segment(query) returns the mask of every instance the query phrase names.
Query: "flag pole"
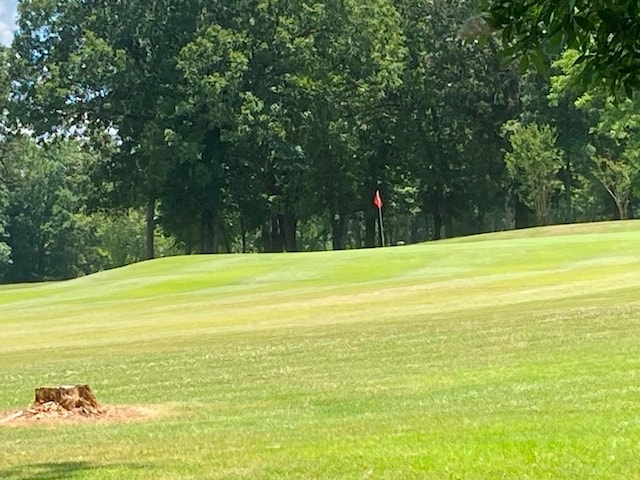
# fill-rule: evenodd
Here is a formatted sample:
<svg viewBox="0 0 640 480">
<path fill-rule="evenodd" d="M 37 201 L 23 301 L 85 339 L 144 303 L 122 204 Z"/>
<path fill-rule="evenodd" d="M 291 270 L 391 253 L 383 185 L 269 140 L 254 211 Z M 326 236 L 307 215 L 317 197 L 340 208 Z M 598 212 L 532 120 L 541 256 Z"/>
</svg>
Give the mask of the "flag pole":
<svg viewBox="0 0 640 480">
<path fill-rule="evenodd" d="M 384 231 L 383 222 L 382 209 L 380 208 L 378 210 L 379 216 L 380 234 L 381 246 L 385 248 Z"/>
<path fill-rule="evenodd" d="M 383 247 L 385 246 L 384 235 L 383 219 L 382 210 L 382 205 L 383 205 L 379 190 L 376 190 L 373 204 L 378 208 L 379 229 L 381 246 Z"/>
</svg>

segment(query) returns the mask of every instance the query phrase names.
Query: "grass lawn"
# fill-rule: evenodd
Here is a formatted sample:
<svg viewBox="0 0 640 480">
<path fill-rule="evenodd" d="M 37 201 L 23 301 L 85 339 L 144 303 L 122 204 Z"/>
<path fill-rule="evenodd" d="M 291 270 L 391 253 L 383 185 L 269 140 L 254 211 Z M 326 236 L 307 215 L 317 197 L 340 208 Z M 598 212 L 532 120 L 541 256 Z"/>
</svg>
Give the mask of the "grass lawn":
<svg viewBox="0 0 640 480">
<path fill-rule="evenodd" d="M 159 259 L 66 282 L 0 287 L 0 411 L 9 413 L 27 406 L 37 386 L 88 383 L 103 404 L 144 406 L 158 413 L 144 421 L 59 424 L 0 425 L 0 478 L 5 480 L 102 479 L 623 479 L 640 478 L 640 221 L 586 224 L 478 236 L 418 245 L 368 250 L 268 255 L 216 255 Z"/>
</svg>

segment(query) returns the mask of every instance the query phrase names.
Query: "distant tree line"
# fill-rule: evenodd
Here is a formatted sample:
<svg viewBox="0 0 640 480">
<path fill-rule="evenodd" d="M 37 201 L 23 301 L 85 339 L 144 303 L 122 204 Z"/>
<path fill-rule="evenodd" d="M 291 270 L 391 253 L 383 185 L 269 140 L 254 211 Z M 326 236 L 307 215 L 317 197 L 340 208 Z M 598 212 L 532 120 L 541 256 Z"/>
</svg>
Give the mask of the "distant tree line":
<svg viewBox="0 0 640 480">
<path fill-rule="evenodd" d="M 488 3 L 474 0 L 346 0 L 336 1 L 236 0 L 21 0 L 18 6 L 20 26 L 11 47 L 0 50 L 0 278 L 7 282 L 70 278 L 156 256 L 182 253 L 269 252 L 374 247 L 378 242 L 373 194 L 380 189 L 384 205 L 386 243 L 392 245 L 543 224 L 633 217 L 639 200 L 640 102 L 629 82 L 586 83 L 580 45 L 564 41 L 552 48 L 541 38 L 524 66 L 502 54 L 523 47 L 524 29 L 477 37 L 459 34 L 461 25 Z M 539 65 L 537 73 L 525 69 L 529 62 Z"/>
</svg>

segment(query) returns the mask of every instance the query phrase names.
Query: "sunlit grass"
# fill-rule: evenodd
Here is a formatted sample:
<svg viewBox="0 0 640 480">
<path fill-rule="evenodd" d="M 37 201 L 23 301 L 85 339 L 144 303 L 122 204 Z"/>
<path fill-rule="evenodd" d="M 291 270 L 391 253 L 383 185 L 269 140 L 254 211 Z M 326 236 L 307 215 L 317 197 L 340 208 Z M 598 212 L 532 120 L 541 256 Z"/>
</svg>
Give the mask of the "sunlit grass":
<svg viewBox="0 0 640 480">
<path fill-rule="evenodd" d="M 33 387 L 46 384 L 89 383 L 105 404 L 152 405 L 163 413 L 143 423 L 0 427 L 0 478 L 174 479 L 227 478 L 518 478 L 639 478 L 640 462 L 640 222 L 623 222 L 588 226 L 568 226 L 385 249 L 282 255 L 232 255 L 160 259 L 68 282 L 0 289 L 0 410 L 20 409 L 30 403 Z"/>
</svg>

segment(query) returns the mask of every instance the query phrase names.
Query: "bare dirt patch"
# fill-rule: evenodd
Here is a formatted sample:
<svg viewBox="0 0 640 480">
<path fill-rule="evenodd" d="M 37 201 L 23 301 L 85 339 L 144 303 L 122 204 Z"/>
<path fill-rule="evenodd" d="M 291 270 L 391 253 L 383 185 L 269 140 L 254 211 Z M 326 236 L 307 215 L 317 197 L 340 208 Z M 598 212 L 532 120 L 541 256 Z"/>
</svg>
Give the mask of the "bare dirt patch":
<svg viewBox="0 0 640 480">
<path fill-rule="evenodd" d="M 160 416 L 163 409 L 145 406 L 125 405 L 100 406 L 100 410 L 89 414 L 79 411 L 61 411 L 56 407 L 47 407 L 47 410 L 36 409 L 32 407 L 22 410 L 11 412 L 0 413 L 0 427 L 39 425 L 52 425 L 86 423 L 124 423 L 148 420 Z"/>
<path fill-rule="evenodd" d="M 52 424 L 90 422 L 127 422 L 143 420 L 158 415 L 161 410 L 147 407 L 129 405 L 109 406 L 100 405 L 95 396 L 88 385 L 76 385 L 74 386 L 52 387 L 41 387 L 35 390 L 35 401 L 31 406 L 25 409 L 0 415 L 0 426 L 12 426 L 36 424 Z"/>
</svg>

